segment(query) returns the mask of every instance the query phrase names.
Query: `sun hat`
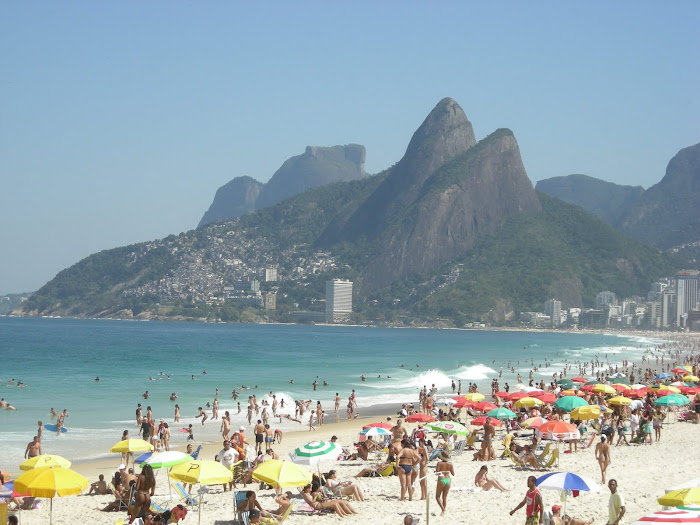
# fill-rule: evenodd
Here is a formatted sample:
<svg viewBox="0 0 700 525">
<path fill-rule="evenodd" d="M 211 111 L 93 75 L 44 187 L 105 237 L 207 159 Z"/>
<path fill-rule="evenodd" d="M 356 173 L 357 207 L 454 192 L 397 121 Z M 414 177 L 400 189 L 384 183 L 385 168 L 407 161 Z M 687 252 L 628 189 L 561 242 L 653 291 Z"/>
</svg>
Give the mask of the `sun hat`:
<svg viewBox="0 0 700 525">
<path fill-rule="evenodd" d="M 449 460 L 450 456 L 449 452 L 443 450 L 443 451 L 439 453 L 438 457 L 442 460 L 445 461 Z"/>
<path fill-rule="evenodd" d="M 240 428 L 239 426 L 239 431 L 244 431 L 245 429 L 244 425 L 243 427 L 242 425 Z"/>
<path fill-rule="evenodd" d="M 122 470 L 126 469 L 126 467 L 123 463 L 119 465 L 118 470 Z"/>
<path fill-rule="evenodd" d="M 560 505 L 556 505 L 552 506 L 552 512 L 556 512 L 560 510 L 561 510 L 562 506 Z"/>
</svg>

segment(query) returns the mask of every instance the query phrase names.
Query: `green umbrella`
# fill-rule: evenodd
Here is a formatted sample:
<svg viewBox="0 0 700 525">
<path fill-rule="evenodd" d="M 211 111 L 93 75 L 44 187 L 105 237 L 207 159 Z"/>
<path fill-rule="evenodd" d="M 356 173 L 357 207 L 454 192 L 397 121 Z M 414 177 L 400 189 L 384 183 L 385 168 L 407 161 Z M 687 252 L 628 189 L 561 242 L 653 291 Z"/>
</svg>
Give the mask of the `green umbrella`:
<svg viewBox="0 0 700 525">
<path fill-rule="evenodd" d="M 461 435 L 465 435 L 469 434 L 469 430 L 464 426 L 459 423 L 448 421 L 437 421 L 426 424 L 426 428 L 431 429 L 429 430 L 445 433 Z"/>
<path fill-rule="evenodd" d="M 556 382 L 562 389 L 569 389 L 574 388 L 574 384 L 572 380 L 570 379 L 562 379 Z"/>
<path fill-rule="evenodd" d="M 490 411 L 486 413 L 486 416 L 494 418 L 501 420 L 506 420 L 513 419 L 517 416 L 515 413 L 503 407 L 499 407 Z"/>
<path fill-rule="evenodd" d="M 615 378 L 608 378 L 608 381 L 612 384 L 621 384 L 630 385 L 630 383 L 628 379 L 621 377 L 617 377 Z"/>
<path fill-rule="evenodd" d="M 553 405 L 560 410 L 567 412 L 570 412 L 576 408 L 588 405 L 588 403 L 582 398 L 575 396 L 565 396 L 558 399 Z"/>
<path fill-rule="evenodd" d="M 657 399 L 654 404 L 658 406 L 682 406 L 690 403 L 690 399 L 683 395 L 679 394 L 670 394 Z"/>
</svg>

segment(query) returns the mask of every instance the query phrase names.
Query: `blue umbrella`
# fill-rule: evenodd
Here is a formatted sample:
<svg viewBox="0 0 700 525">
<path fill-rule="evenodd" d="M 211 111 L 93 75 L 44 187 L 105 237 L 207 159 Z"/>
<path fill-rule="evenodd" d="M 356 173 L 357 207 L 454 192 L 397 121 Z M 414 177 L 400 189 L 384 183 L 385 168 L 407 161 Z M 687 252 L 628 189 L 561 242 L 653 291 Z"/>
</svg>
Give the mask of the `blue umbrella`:
<svg viewBox="0 0 700 525">
<path fill-rule="evenodd" d="M 655 376 L 654 380 L 659 380 L 668 379 L 672 377 L 672 375 L 664 372 L 662 372 Z"/>
<path fill-rule="evenodd" d="M 597 492 L 601 491 L 601 487 L 595 482 L 587 477 L 567 472 L 556 472 L 543 475 L 536 480 L 536 485 L 542 489 L 550 489 L 564 491 L 564 506 L 562 516 L 566 514 L 566 491 L 575 490 L 580 491 Z"/>
<path fill-rule="evenodd" d="M 149 451 L 141 455 L 134 460 L 134 464 L 138 464 L 143 463 L 146 459 L 150 458 L 152 454 L 154 453 Z"/>
</svg>

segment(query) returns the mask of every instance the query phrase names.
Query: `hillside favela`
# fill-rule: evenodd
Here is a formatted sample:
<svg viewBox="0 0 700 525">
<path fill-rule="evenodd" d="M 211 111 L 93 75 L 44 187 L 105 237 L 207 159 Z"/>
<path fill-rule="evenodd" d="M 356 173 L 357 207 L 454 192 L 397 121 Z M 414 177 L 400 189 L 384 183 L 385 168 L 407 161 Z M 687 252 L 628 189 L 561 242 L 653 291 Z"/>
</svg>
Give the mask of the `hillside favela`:
<svg viewBox="0 0 700 525">
<path fill-rule="evenodd" d="M 219 322 L 346 323 L 382 326 L 428 326 L 446 328 L 527 327 L 542 329 L 600 329 L 700 331 L 697 256 L 700 251 L 700 144 L 685 148 L 672 158 L 659 182 L 651 188 L 621 186 L 578 174 L 542 180 L 534 188 L 525 171 L 516 139 L 511 130 L 498 129 L 477 143 L 469 120 L 456 100 L 442 99 L 414 133 L 403 158 L 387 170 L 371 176 L 364 171 L 366 148 L 357 144 L 327 147 L 308 146 L 302 154 L 291 158 L 264 184 L 249 177 L 238 177 L 221 187 L 196 229 L 154 241 L 103 251 L 68 267 L 34 294 L 2 298 L 10 315 L 113 318 L 146 320 L 167 319 Z M 336 309 L 339 282 L 344 282 L 343 309 Z"/>
</svg>

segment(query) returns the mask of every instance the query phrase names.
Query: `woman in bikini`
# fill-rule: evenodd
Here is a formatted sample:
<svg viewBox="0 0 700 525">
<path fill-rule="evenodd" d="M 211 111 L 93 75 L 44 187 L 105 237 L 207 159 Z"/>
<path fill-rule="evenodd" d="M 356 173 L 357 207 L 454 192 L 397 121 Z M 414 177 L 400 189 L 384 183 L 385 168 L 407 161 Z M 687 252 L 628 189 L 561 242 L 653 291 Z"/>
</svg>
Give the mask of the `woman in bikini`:
<svg viewBox="0 0 700 525">
<path fill-rule="evenodd" d="M 308 484 L 303 488 L 302 496 L 304 500 L 313 510 L 318 511 L 325 509 L 333 510 L 339 517 L 345 517 L 357 513 L 353 507 L 347 502 L 343 500 L 326 500 L 318 501 L 314 492 L 312 492 L 312 484 Z"/>
<path fill-rule="evenodd" d="M 356 500 L 364 501 L 364 497 L 362 491 L 359 486 L 349 481 L 341 482 L 337 480 L 337 474 L 335 470 L 330 470 L 326 476 L 326 483 L 328 488 L 335 493 L 345 496 L 354 496 Z"/>
<path fill-rule="evenodd" d="M 146 464 L 143 468 L 141 474 L 138 476 L 135 489 L 136 493 L 131 517 L 132 521 L 140 514 L 146 515 L 149 511 L 151 499 L 155 491 L 156 482 L 151 465 Z"/>
<path fill-rule="evenodd" d="M 402 448 L 397 456 L 398 464 L 398 474 L 400 482 L 400 501 L 404 501 L 407 490 L 409 501 L 412 501 L 413 491 L 413 483 L 417 477 L 418 472 L 414 468 L 419 462 L 419 457 L 417 452 L 411 443 L 405 438 L 401 443 Z"/>
<path fill-rule="evenodd" d="M 485 465 L 480 469 L 475 478 L 475 485 L 485 491 L 487 491 L 493 488 L 497 488 L 499 491 L 503 492 L 508 491 L 496 480 L 489 480 L 487 473 L 489 468 Z"/>
<path fill-rule="evenodd" d="M 449 461 L 450 457 L 448 451 L 443 451 L 438 455 L 439 460 L 436 466 L 436 473 L 438 477 L 435 495 L 436 500 L 442 511 L 440 515 L 444 515 L 446 508 L 446 503 L 451 484 L 451 479 L 454 474 L 454 469 L 453 464 Z"/>
</svg>

